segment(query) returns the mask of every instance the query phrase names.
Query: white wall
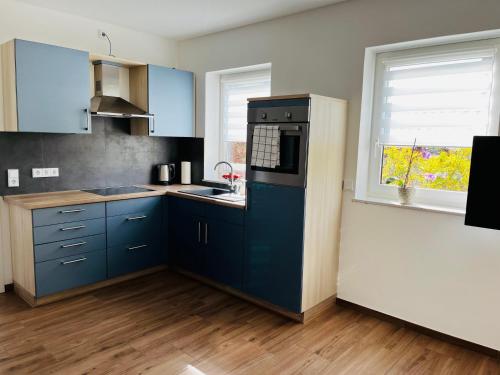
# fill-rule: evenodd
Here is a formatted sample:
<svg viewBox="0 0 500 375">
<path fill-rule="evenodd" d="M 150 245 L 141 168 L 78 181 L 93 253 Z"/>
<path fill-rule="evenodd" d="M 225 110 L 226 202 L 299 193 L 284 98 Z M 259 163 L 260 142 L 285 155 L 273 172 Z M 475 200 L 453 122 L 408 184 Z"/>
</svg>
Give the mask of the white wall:
<svg viewBox="0 0 500 375">
<path fill-rule="evenodd" d="M 108 45 L 106 40 L 98 38 L 98 30 L 104 30 L 109 34 L 113 43 L 113 52 L 115 56 L 148 63 L 169 66 L 177 66 L 177 43 L 160 37 L 105 23 L 31 6 L 11 0 L 0 0 L 0 43 L 16 38 L 24 39 L 84 50 L 99 54 L 108 54 Z M 9 250 L 2 246 L 2 233 L 0 229 L 0 293 L 3 289 L 2 278 L 6 284 L 12 282 L 11 261 Z M 0 201 L 0 216 L 2 213 L 2 206 Z"/>
<path fill-rule="evenodd" d="M 500 300 L 497 295 L 500 284 L 500 232 L 464 227 L 462 216 L 414 211 L 400 208 L 369 205 L 352 202 L 352 192 L 345 192 L 344 197 L 338 297 L 442 332 L 500 350 Z M 204 110 L 204 72 L 268 62 L 272 63 L 272 94 L 308 92 L 348 99 L 350 103 L 345 178 L 355 180 L 364 48 L 371 46 L 438 36 L 500 28 L 500 2 L 495 0 L 351 0 L 343 3 L 271 21 L 181 42 L 179 46 L 179 66 L 197 73 L 197 136 L 203 136 Z"/>
<path fill-rule="evenodd" d="M 33 6 L 11 0 L 0 0 L 0 43 L 15 38 L 19 38 L 84 50 L 100 54 L 108 54 L 108 45 L 106 40 L 98 37 L 98 30 L 102 29 L 109 34 L 113 44 L 113 54 L 118 57 L 150 63 L 169 66 L 176 66 L 177 60 L 176 42 L 154 35 L 140 32 L 114 25 Z"/>
</svg>

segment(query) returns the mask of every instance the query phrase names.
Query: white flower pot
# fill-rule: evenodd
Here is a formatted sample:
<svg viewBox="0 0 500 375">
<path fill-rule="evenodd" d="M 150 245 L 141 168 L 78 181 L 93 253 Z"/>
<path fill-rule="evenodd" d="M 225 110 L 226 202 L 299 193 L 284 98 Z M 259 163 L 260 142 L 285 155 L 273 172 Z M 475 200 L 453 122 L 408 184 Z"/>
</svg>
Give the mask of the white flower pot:
<svg viewBox="0 0 500 375">
<path fill-rule="evenodd" d="M 411 187 L 400 187 L 398 188 L 399 200 L 402 205 L 409 205 L 413 203 L 413 199 L 415 194 L 415 188 Z"/>
</svg>

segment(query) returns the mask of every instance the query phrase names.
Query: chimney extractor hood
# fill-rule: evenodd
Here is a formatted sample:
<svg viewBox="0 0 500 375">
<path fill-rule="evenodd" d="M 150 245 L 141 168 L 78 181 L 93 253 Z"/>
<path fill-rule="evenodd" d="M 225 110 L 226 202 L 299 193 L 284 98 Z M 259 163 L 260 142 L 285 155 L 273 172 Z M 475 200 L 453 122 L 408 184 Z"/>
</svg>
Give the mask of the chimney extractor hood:
<svg viewBox="0 0 500 375">
<path fill-rule="evenodd" d="M 109 117 L 132 118 L 153 118 L 154 116 L 141 109 L 128 101 L 129 95 L 129 84 L 128 69 L 123 67 L 119 64 L 100 60 L 93 62 L 94 66 L 94 75 L 95 95 L 91 100 L 91 114 L 94 116 Z"/>
</svg>

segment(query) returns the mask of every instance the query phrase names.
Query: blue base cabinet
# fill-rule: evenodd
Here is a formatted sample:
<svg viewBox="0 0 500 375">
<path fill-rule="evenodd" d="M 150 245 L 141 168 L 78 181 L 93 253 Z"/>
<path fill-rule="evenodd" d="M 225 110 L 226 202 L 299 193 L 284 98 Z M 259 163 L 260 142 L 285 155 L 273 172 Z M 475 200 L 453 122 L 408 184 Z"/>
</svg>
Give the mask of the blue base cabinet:
<svg viewBox="0 0 500 375">
<path fill-rule="evenodd" d="M 244 226 L 208 218 L 205 228 L 207 243 L 205 250 L 203 274 L 207 277 L 216 281 L 234 288 L 241 289 L 243 281 L 243 254 Z"/>
<path fill-rule="evenodd" d="M 35 264 L 36 288 L 36 293 L 37 297 L 41 297 L 70 289 L 95 283 L 106 279 L 106 250 L 101 250 L 43 262 Z"/>
<path fill-rule="evenodd" d="M 106 203 L 107 219 L 107 255 L 108 277 L 111 278 L 159 265 L 164 263 L 165 256 L 162 244 L 163 210 L 163 197 L 148 197 L 110 202 Z"/>
<path fill-rule="evenodd" d="M 42 209 L 32 211 L 34 258 L 34 268 L 36 285 L 35 292 L 37 298 L 102 281 L 107 278 L 106 257 L 106 239 L 105 206 L 103 202 L 94 204 L 80 205 Z"/>
<path fill-rule="evenodd" d="M 211 279 L 217 282 L 236 288 L 242 288 L 243 272 L 244 211 L 242 209 L 219 206 L 182 198 L 170 197 L 169 202 L 170 236 L 171 242 L 170 249 L 172 253 L 171 263 L 176 267 Z"/>
<path fill-rule="evenodd" d="M 304 215 L 305 190 L 301 188 L 279 186 L 257 183 L 252 183 L 247 185 L 247 205 L 245 235 L 244 292 L 296 313 L 301 313 Z"/>
<path fill-rule="evenodd" d="M 35 284 L 35 297 L 39 298 L 60 292 L 161 265 L 166 263 L 166 250 L 165 201 L 166 197 L 147 197 L 109 202 L 32 210 Z"/>
</svg>

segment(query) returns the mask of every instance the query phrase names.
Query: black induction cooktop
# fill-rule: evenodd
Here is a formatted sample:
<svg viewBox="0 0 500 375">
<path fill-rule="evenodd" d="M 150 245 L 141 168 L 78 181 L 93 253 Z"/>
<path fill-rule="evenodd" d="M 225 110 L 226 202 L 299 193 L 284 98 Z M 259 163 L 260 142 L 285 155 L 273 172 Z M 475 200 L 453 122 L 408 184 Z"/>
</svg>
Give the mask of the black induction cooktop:
<svg viewBox="0 0 500 375">
<path fill-rule="evenodd" d="M 124 194 L 128 194 L 135 193 L 152 191 L 153 190 L 134 186 L 126 186 L 124 187 L 113 187 L 96 189 L 84 190 L 83 191 L 91 193 L 98 195 L 105 196 Z"/>
</svg>

